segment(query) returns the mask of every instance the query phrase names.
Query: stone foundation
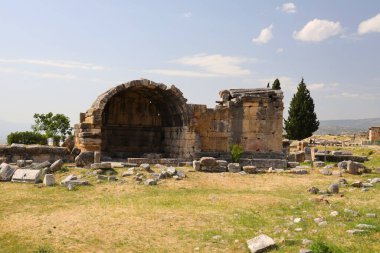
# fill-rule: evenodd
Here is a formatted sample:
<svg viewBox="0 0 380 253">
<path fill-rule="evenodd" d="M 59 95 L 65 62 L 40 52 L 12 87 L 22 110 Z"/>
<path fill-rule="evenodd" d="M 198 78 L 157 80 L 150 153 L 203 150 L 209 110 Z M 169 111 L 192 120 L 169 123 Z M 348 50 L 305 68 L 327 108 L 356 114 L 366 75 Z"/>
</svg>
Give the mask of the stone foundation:
<svg viewBox="0 0 380 253">
<path fill-rule="evenodd" d="M 56 147 L 37 145 L 27 145 L 13 144 L 9 146 L 5 145 L 0 145 L 0 162 L 15 163 L 19 160 L 32 160 L 37 163 L 48 161 L 52 163 L 57 160 L 61 159 L 66 162 L 72 162 L 73 158 L 67 149 L 62 147 Z"/>
</svg>

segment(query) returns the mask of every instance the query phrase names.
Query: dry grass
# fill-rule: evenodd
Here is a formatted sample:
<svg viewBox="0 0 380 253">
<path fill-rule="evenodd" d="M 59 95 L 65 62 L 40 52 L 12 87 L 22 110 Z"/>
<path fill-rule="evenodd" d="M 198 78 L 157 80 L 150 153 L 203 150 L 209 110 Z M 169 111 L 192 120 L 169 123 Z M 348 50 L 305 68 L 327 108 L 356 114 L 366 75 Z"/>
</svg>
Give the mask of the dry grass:
<svg viewBox="0 0 380 253">
<path fill-rule="evenodd" d="M 198 246 L 201 252 L 247 252 L 245 241 L 263 232 L 277 239 L 279 245 L 278 252 L 299 252 L 302 237 L 324 242 L 341 252 L 376 252 L 380 247 L 380 229 L 375 230 L 365 235 L 349 236 L 344 232 L 359 223 L 369 223 L 380 227 L 379 219 L 368 219 L 363 215 L 367 212 L 373 212 L 380 215 L 380 202 L 379 186 L 367 192 L 352 188 L 342 188 L 344 197 L 336 196 L 328 197 L 329 205 L 313 200 L 315 196 L 309 195 L 306 191 L 311 185 L 323 189 L 336 180 L 333 176 L 323 176 L 315 172 L 310 175 L 266 174 L 261 175 L 213 174 L 194 172 L 187 172 L 188 178 L 182 181 L 165 180 L 157 186 L 137 185 L 130 177 L 126 182 L 104 183 L 96 184 L 94 176 L 87 176 L 86 170 L 72 169 L 68 172 L 56 176 L 62 178 L 69 173 L 82 174 L 94 184 L 92 186 L 81 187 L 74 191 L 69 191 L 61 186 L 41 188 L 27 184 L 1 183 L 0 188 L 2 194 L 0 210 L 0 248 L 2 252 L 83 252 L 193 252 Z M 294 232 L 295 225 L 290 222 L 291 216 L 304 218 L 305 222 L 300 225 L 305 231 L 300 233 Z M 321 228 L 314 224 L 313 219 L 319 216 L 326 217 L 329 226 Z M 360 211 L 361 216 L 352 218 L 342 213 L 345 207 Z M 330 210 L 338 210 L 341 214 L 335 218 L 329 217 Z M 347 176 L 348 181 L 363 179 L 358 176 Z M 213 240 L 214 235 L 222 235 L 222 240 Z M 279 242 L 285 237 L 286 242 Z"/>
</svg>

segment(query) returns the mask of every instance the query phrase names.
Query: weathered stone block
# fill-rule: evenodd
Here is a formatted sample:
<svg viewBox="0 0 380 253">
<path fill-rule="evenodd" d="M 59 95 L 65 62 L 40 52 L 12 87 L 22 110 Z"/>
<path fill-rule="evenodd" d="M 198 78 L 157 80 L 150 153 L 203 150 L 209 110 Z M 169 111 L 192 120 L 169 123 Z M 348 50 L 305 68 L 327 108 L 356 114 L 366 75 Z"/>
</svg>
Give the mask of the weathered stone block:
<svg viewBox="0 0 380 253">
<path fill-rule="evenodd" d="M 94 161 L 94 152 L 90 151 L 83 151 L 85 152 L 81 152 L 75 159 L 75 162 L 76 166 L 81 167 L 89 167 Z"/>
<path fill-rule="evenodd" d="M 217 166 L 217 163 L 215 158 L 211 157 L 202 157 L 200 160 L 200 166 L 204 166 L 208 167 Z"/>
<path fill-rule="evenodd" d="M 101 153 L 97 151 L 95 151 L 94 154 L 94 163 L 100 163 L 101 161 Z"/>
<path fill-rule="evenodd" d="M 241 172 L 242 169 L 239 163 L 229 163 L 228 166 L 228 171 L 232 173 L 237 173 Z"/>
<path fill-rule="evenodd" d="M 16 170 L 16 169 L 5 163 L 2 163 L 0 166 L 0 181 L 10 181 L 12 177 Z"/>
<path fill-rule="evenodd" d="M 54 186 L 55 184 L 55 178 L 53 174 L 46 174 L 44 177 L 43 184 L 46 186 Z"/>
<path fill-rule="evenodd" d="M 243 171 L 247 173 L 248 174 L 253 174 L 257 173 L 257 169 L 256 166 L 243 166 Z"/>
<path fill-rule="evenodd" d="M 42 180 L 40 178 L 41 172 L 41 170 L 37 170 L 33 169 L 34 170 L 28 169 L 19 169 L 15 171 L 12 178 L 12 182 L 21 182 L 34 183 L 38 183 Z"/>
<path fill-rule="evenodd" d="M 53 172 L 57 171 L 61 169 L 64 163 L 60 158 L 59 160 L 55 161 L 50 167 L 50 171 Z"/>
<path fill-rule="evenodd" d="M 193 163 L 193 168 L 198 171 L 200 170 L 200 161 L 198 161 L 194 160 Z"/>
</svg>

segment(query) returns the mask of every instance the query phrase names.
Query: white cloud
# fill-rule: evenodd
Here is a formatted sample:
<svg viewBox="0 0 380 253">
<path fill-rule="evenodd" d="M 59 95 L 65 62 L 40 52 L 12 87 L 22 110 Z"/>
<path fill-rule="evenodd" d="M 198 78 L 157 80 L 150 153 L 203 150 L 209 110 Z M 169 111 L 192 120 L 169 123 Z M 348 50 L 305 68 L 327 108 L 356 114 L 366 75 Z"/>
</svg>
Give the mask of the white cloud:
<svg viewBox="0 0 380 253">
<path fill-rule="evenodd" d="M 54 79 L 71 80 L 76 80 L 79 78 L 75 75 L 67 73 L 66 74 L 47 72 L 39 72 L 23 71 L 12 68 L 0 68 L 0 72 L 3 73 L 9 73 L 19 75 L 24 75 L 31 76 L 39 78 L 50 78 Z"/>
<path fill-rule="evenodd" d="M 262 29 L 258 37 L 257 38 L 253 38 L 252 41 L 257 44 L 264 44 L 269 42 L 273 37 L 273 32 L 272 34 L 273 26 L 274 25 L 271 25 L 267 27 L 263 29 Z"/>
<path fill-rule="evenodd" d="M 241 76 L 247 76 L 251 74 L 250 70 L 242 67 L 241 64 L 248 62 L 254 61 L 255 60 L 243 57 L 230 56 L 226 56 L 219 54 L 210 55 L 206 54 L 196 54 L 196 55 L 184 57 L 171 61 L 171 63 L 175 63 L 186 66 L 196 67 L 197 70 L 169 69 L 155 69 L 145 70 L 145 72 L 166 75 L 176 76 L 197 77 L 225 77 L 232 76 L 236 77 Z"/>
<path fill-rule="evenodd" d="M 192 17 L 192 12 L 187 12 L 182 14 L 183 17 L 188 19 Z"/>
<path fill-rule="evenodd" d="M 9 59 L 0 59 L 0 63 L 4 63 L 23 64 L 42 65 L 45 66 L 61 68 L 75 69 L 94 70 L 104 70 L 105 68 L 106 67 L 96 65 L 94 64 L 86 63 L 71 61 L 60 61 L 44 59 L 13 59 L 15 60 Z"/>
<path fill-rule="evenodd" d="M 334 22 L 326 20 L 314 19 L 306 24 L 300 31 L 295 31 L 293 34 L 293 38 L 297 40 L 305 41 L 310 42 L 319 42 L 340 34 L 343 32 L 343 29 L 340 23 L 341 22 Z"/>
<path fill-rule="evenodd" d="M 358 34 L 361 35 L 368 33 L 379 32 L 380 32 L 380 13 L 375 16 L 369 19 L 363 21 L 359 24 L 358 29 Z"/>
<path fill-rule="evenodd" d="M 286 13 L 296 13 L 297 11 L 296 5 L 294 3 L 290 2 L 288 3 L 281 4 L 283 5 L 278 7 L 277 8 L 277 9 L 282 11 Z"/>
<path fill-rule="evenodd" d="M 284 49 L 282 48 L 278 48 L 276 51 L 276 53 L 280 54 L 284 52 Z"/>
<path fill-rule="evenodd" d="M 323 83 L 315 83 L 307 85 L 307 88 L 310 90 L 318 90 L 323 89 L 326 85 Z"/>
<path fill-rule="evenodd" d="M 217 75 L 208 73 L 193 71 L 182 70 L 170 69 L 151 69 L 144 72 L 149 73 L 158 74 L 162 75 L 171 76 L 190 77 L 214 77 Z"/>
<path fill-rule="evenodd" d="M 340 94 L 342 95 L 340 96 L 347 98 L 355 98 L 359 96 L 359 94 L 355 93 L 350 93 L 344 92 Z"/>
</svg>

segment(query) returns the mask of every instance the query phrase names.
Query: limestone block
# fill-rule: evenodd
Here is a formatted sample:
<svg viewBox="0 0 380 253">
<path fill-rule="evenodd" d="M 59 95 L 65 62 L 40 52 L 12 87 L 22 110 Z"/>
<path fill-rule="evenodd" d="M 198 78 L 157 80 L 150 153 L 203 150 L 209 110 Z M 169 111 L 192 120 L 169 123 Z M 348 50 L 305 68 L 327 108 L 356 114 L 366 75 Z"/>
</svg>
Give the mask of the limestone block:
<svg viewBox="0 0 380 253">
<path fill-rule="evenodd" d="M 243 171 L 247 173 L 248 174 L 253 174 L 257 173 L 257 169 L 256 166 L 244 166 L 243 169 Z"/>
<path fill-rule="evenodd" d="M 101 153 L 97 151 L 95 151 L 94 154 L 94 163 L 100 163 L 101 161 Z"/>
<path fill-rule="evenodd" d="M 53 174 L 46 174 L 44 177 L 43 184 L 46 186 L 54 186 L 55 182 L 55 178 Z"/>
<path fill-rule="evenodd" d="M 200 160 L 200 166 L 209 166 L 207 167 L 216 166 L 217 164 L 216 159 L 212 157 L 202 157 Z"/>
<path fill-rule="evenodd" d="M 242 168 L 241 170 L 241 167 L 239 163 L 229 163 L 228 166 L 228 171 L 232 173 L 237 173 L 241 172 Z"/>
<path fill-rule="evenodd" d="M 17 169 L 13 168 L 9 165 L 5 163 L 2 163 L 0 166 L 0 181 L 10 181 L 12 177 L 16 170 Z"/>
<path fill-rule="evenodd" d="M 83 151 L 85 152 L 81 152 L 75 159 L 75 162 L 76 166 L 80 167 L 84 167 L 89 166 L 94 162 L 94 152 L 90 151 Z"/>
<path fill-rule="evenodd" d="M 57 171 L 61 169 L 64 163 L 60 158 L 59 160 L 55 161 L 50 167 L 50 171 L 53 172 Z"/>
<path fill-rule="evenodd" d="M 200 170 L 200 161 L 198 161 L 194 160 L 193 163 L 193 168 L 198 171 Z"/>
<path fill-rule="evenodd" d="M 40 182 L 40 180 L 41 170 L 29 169 L 19 169 L 15 171 L 12 178 L 12 182 L 19 182 L 36 183 Z"/>
</svg>

